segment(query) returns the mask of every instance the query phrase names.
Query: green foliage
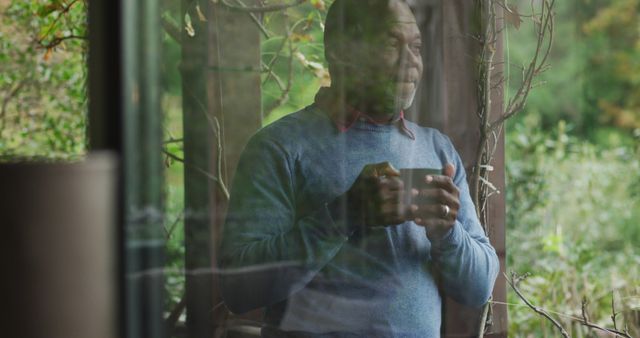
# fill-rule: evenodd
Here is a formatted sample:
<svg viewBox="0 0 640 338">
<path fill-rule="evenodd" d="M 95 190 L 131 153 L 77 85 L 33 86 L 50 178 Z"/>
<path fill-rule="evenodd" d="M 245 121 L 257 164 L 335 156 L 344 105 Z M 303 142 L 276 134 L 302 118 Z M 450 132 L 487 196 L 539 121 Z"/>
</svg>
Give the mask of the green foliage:
<svg viewBox="0 0 640 338">
<path fill-rule="evenodd" d="M 640 223 L 640 0 L 577 0 L 556 2 L 556 39 L 550 61 L 552 68 L 538 78 L 540 85 L 533 90 L 525 112 L 511 124 L 507 138 L 508 269 L 533 275 L 520 285 L 525 294 L 537 305 L 561 313 L 579 317 L 582 297 L 588 297 L 590 318 L 601 325 L 610 326 L 610 298 L 613 290 L 620 321 L 634 329 L 632 317 L 640 312 Z M 49 158 L 67 158 L 82 155 L 86 150 L 86 40 L 86 2 L 81 0 L 13 0 L 0 3 L 0 158 L 43 156 Z M 322 23 L 331 0 L 311 0 L 303 5 L 264 15 L 261 20 L 267 35 L 262 42 L 262 87 L 265 124 L 310 104 L 319 87 L 329 82 L 323 51 Z M 166 175 L 167 187 L 167 256 L 166 310 L 172 309 L 184 292 L 183 184 L 182 163 L 168 158 Z M 168 33 L 163 38 L 163 80 L 165 121 L 166 151 L 182 158 L 180 92 L 180 46 Z M 518 29 L 508 28 L 508 43 L 510 92 L 518 85 L 519 67 L 533 54 L 531 32 L 536 27 L 525 19 Z M 528 309 L 513 305 L 510 309 L 510 331 L 513 336 L 556 336 L 549 324 Z M 163 16 L 176 25 L 181 21 L 180 2 L 165 0 Z M 586 329 L 561 318 L 574 333 L 586 334 Z M 529 1 L 513 0 L 521 13 L 525 15 Z M 523 305 L 513 294 L 509 293 L 509 303 Z"/>
<path fill-rule="evenodd" d="M 270 37 L 263 40 L 262 47 L 262 59 L 264 67 L 262 93 L 265 119 L 264 123 L 268 124 L 287 114 L 294 112 L 313 102 L 313 98 L 320 87 L 329 85 L 330 81 L 326 62 L 324 58 L 323 35 L 326 12 L 333 0 L 317 0 L 301 6 L 289 9 L 287 11 L 270 13 L 264 18 L 265 26 Z M 274 73 L 268 72 L 270 68 Z"/>
<path fill-rule="evenodd" d="M 640 311 L 640 286 L 637 282 L 640 278 L 640 225 L 640 201 L 637 190 L 640 179 L 640 146 L 625 145 L 611 148 L 586 142 L 568 134 L 571 128 L 563 120 L 549 131 L 542 131 L 539 116 L 532 114 L 526 116 L 521 123 L 515 124 L 508 136 L 507 157 L 508 193 L 507 209 L 508 213 L 507 224 L 508 269 L 522 273 L 529 272 L 533 276 L 523 282 L 522 290 L 534 304 L 558 313 L 581 318 L 581 300 L 586 297 L 590 302 L 588 307 L 591 320 L 611 328 L 611 292 L 615 293 L 617 310 L 622 312 L 617 323 L 629 324 L 630 329 L 640 330 L 633 318 L 634 311 Z M 510 310 L 510 332 L 533 333 L 537 336 L 553 332 L 551 325 L 528 309 L 513 306 Z M 565 317 L 558 315 L 566 327 L 575 333 L 586 334 L 587 329 Z M 514 294 L 509 293 L 509 303 L 524 305 Z M 640 145 L 637 137 L 634 144 Z"/>
<path fill-rule="evenodd" d="M 585 87 L 585 95 L 590 109 L 586 111 L 588 116 L 594 116 L 594 120 L 627 129 L 640 128 L 640 0 L 615 0 L 604 6 L 597 8 L 593 15 L 582 22 L 579 28 L 586 41 L 588 68 L 594 71 L 587 73 Z"/>
<path fill-rule="evenodd" d="M 165 228 L 166 239 L 165 256 L 166 261 L 165 268 L 165 290 L 166 294 L 165 301 L 165 308 L 169 311 L 179 302 L 184 293 L 184 285 L 185 281 L 184 266 L 185 249 L 184 242 L 184 212 L 183 208 L 184 190 L 182 179 L 183 165 L 176 163 L 168 168 L 167 178 L 166 195 L 172 197 L 167 199 L 165 213 L 166 217 Z"/>
<path fill-rule="evenodd" d="M 555 41 L 550 59 L 551 68 L 539 76 L 538 81 L 540 85 L 536 88 L 528 103 L 528 111 L 541 115 L 544 128 L 551 128 L 559 118 L 572 121 L 575 126 L 575 132 L 594 141 L 600 126 L 608 126 L 630 131 L 640 128 L 640 35 L 640 0 L 578 0 L 573 1 L 556 1 L 556 18 Z M 528 22 L 519 30 L 509 29 L 507 46 L 510 66 L 508 70 L 511 83 L 509 90 L 513 91 L 521 78 L 520 67 L 532 55 L 534 43 L 531 32 L 536 26 Z M 529 0 L 509 1 L 518 5 L 522 14 L 527 14 L 524 9 L 529 8 Z"/>
<path fill-rule="evenodd" d="M 83 155 L 86 147 L 86 89 L 85 43 L 86 23 L 85 3 L 81 1 L 20 1 L 14 0 L 6 7 L 0 4 L 0 14 L 3 24 L 0 28 L 0 121 L 0 157 L 9 159 L 19 157 L 68 158 Z"/>
<path fill-rule="evenodd" d="M 640 183 L 640 140 L 638 79 L 640 2 L 635 0 L 578 0 L 573 2 L 556 1 L 556 28 L 554 49 L 550 59 L 551 68 L 538 78 L 540 85 L 533 90 L 525 111 L 511 123 L 507 137 L 507 225 L 508 269 L 520 273 L 530 272 L 533 276 L 522 283 L 521 289 L 533 303 L 551 311 L 574 335 L 585 336 L 588 330 L 565 316 L 581 317 L 581 303 L 584 296 L 589 300 L 588 310 L 591 321 L 613 328 L 611 318 L 611 296 L 615 295 L 616 310 L 622 313 L 618 317 L 618 328 L 627 323 L 634 334 L 640 334 L 637 319 L 640 308 L 639 270 L 640 254 L 640 195 L 637 188 Z M 509 296 L 510 332 L 515 335 L 558 336 L 551 325 L 524 305 L 513 292 Z M 534 44 L 530 37 L 532 25 L 523 24 L 519 30 L 509 29 L 507 43 L 511 86 L 507 91 L 513 91 L 519 81 L 518 66 L 530 58 Z M 516 0 L 522 13 L 528 2 Z"/>
</svg>

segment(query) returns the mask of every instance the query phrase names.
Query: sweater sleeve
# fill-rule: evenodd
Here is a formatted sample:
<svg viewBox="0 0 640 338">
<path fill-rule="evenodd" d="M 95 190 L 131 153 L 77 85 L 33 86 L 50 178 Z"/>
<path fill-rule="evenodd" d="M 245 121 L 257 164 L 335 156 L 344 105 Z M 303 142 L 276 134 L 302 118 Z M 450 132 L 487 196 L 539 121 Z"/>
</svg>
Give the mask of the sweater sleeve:
<svg viewBox="0 0 640 338">
<path fill-rule="evenodd" d="M 480 306 L 487 302 L 491 295 L 496 278 L 499 271 L 499 261 L 495 250 L 491 245 L 476 215 L 476 211 L 470 196 L 464 165 L 449 140 L 447 139 L 452 159 L 456 168 L 454 182 L 459 189 L 461 206 L 459 210 L 457 219 L 451 231 L 442 238 L 432 242 L 431 255 L 441 275 L 443 288 L 446 294 L 462 304 L 473 306 Z"/>
<path fill-rule="evenodd" d="M 223 299 L 231 311 L 238 313 L 273 304 L 288 298 L 290 294 L 303 288 L 337 253 L 348 238 L 349 230 L 344 221 L 334 221 L 332 214 L 326 205 L 303 215 L 296 214 L 294 175 L 292 168 L 293 159 L 282 147 L 258 134 L 250 142 L 242 154 L 234 180 L 229 207 L 219 254 L 220 276 Z"/>
</svg>

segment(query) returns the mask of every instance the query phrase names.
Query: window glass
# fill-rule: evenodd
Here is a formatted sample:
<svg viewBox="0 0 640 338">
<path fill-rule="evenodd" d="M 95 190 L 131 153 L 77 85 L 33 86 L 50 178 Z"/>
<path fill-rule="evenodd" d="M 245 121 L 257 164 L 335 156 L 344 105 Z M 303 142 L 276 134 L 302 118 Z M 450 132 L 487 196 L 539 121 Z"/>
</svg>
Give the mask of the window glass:
<svg viewBox="0 0 640 338">
<path fill-rule="evenodd" d="M 455 144 L 464 144 L 474 116 L 472 101 L 458 102 L 466 114 L 450 115 L 440 110 L 450 100 L 445 99 L 443 23 L 440 3 L 409 3 L 402 1 L 299 1 L 269 4 L 241 1 L 222 1 L 215 4 L 195 1 L 163 7 L 165 144 L 163 149 L 167 167 L 167 313 L 173 323 L 195 336 L 244 332 L 267 336 L 329 334 L 371 336 L 437 336 L 444 325 L 443 305 L 452 298 L 467 310 L 457 318 L 479 318 L 490 295 L 500 268 L 498 256 L 476 214 L 465 172 L 473 157 L 472 151 L 460 156 Z M 465 76 L 456 73 L 468 97 L 475 95 L 470 63 Z M 447 120 L 461 119 L 461 123 L 447 129 Z"/>
<path fill-rule="evenodd" d="M 480 332 L 538 337 L 556 335 L 557 326 L 532 311 L 525 301 L 546 311 L 573 336 L 588 336 L 593 329 L 580 320 L 633 336 L 640 335 L 640 249 L 640 90 L 640 5 L 638 0 L 488 0 L 466 1 L 414 0 L 118 0 L 104 17 L 116 16 L 106 26 L 97 24 L 99 41 L 88 41 L 88 0 L 0 0 L 0 181 L 4 179 L 1 214 L 14 226 L 7 236 L 45 234 L 14 250 L 23 258 L 39 252 L 37 265 L 14 260 L 14 267 L 49 274 L 39 280 L 68 287 L 52 293 L 63 298 L 68 290 L 96 294 L 94 305 L 103 311 L 99 325 L 86 324 L 85 329 L 120 325 L 120 335 L 130 337 L 422 337 L 475 335 Z M 10 307 L 30 318 L 36 312 L 56 327 L 56 314 L 76 313 L 90 297 L 76 297 L 63 312 L 43 292 L 31 309 L 14 292 Z M 90 102 L 116 108 L 87 123 L 88 47 L 106 67 L 93 73 L 92 82 L 115 90 L 112 97 L 96 90 Z M 119 170 L 113 158 L 84 156 L 110 142 L 118 146 Z M 22 162 L 37 161 L 36 171 L 4 162 Z M 106 176 L 85 179 L 82 170 L 96 170 Z M 51 162 L 81 162 L 80 169 Z M 77 269 L 62 275 L 55 264 Z M 84 282 L 73 273 L 107 283 Z M 11 279 L 17 291 L 24 280 Z"/>
</svg>

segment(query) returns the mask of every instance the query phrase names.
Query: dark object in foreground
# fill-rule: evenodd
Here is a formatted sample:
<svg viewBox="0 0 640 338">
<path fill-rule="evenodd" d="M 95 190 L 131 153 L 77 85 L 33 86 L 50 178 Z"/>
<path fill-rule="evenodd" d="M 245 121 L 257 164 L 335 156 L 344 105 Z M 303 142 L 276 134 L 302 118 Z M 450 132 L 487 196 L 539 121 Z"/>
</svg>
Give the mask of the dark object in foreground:
<svg viewBox="0 0 640 338">
<path fill-rule="evenodd" d="M 0 288 L 4 291 L 3 304 L 7 310 L 0 318 L 2 337 L 41 338 L 66 338 L 71 337 L 116 338 L 116 268 L 115 255 L 117 158 L 107 153 L 91 154 L 80 163 L 43 163 L 37 162 L 0 164 L 0 213 L 2 217 L 3 238 L 6 242 L 0 247 L 0 257 L 4 272 L 9 274 L 0 280 Z"/>
</svg>

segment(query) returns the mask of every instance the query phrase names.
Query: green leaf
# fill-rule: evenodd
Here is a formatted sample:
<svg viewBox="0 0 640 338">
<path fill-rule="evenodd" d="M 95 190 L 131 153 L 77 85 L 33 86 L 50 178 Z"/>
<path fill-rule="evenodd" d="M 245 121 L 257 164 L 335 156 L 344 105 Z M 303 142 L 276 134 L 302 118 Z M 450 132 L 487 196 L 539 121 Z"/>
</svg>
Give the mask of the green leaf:
<svg viewBox="0 0 640 338">
<path fill-rule="evenodd" d="M 190 37 L 194 37 L 195 35 L 195 31 L 193 27 L 191 18 L 189 14 L 187 13 L 186 12 L 184 19 L 185 29 L 187 33 Z"/>
</svg>

